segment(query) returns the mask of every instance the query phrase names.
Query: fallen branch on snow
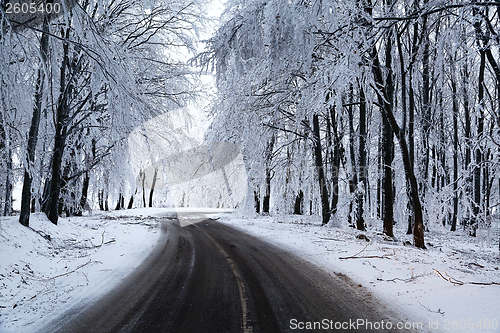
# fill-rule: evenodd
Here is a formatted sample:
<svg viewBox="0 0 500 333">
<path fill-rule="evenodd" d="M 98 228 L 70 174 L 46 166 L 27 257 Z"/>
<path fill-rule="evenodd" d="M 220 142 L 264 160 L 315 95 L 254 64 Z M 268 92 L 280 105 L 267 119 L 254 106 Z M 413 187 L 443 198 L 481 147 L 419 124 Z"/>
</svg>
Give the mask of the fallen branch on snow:
<svg viewBox="0 0 500 333">
<path fill-rule="evenodd" d="M 77 271 L 78 270 L 86 266 L 92 262 L 97 263 L 100 261 L 92 261 L 92 259 L 88 259 L 90 260 L 84 264 L 83 264 L 79 266 L 73 270 L 68 272 L 57 275 L 56 276 L 45 279 L 43 279 L 47 281 L 55 279 L 59 277 L 65 276 Z"/>
<path fill-rule="evenodd" d="M 362 256 L 357 256 L 360 254 L 371 244 L 369 242 L 363 249 L 354 255 L 353 256 L 343 257 L 339 257 L 339 259 L 370 259 L 374 258 L 387 259 L 391 256 L 395 255 L 393 254 L 385 254 L 381 256 L 380 255 Z"/>
<path fill-rule="evenodd" d="M 391 282 L 397 283 L 395 282 L 397 281 L 401 281 L 407 283 L 417 280 L 419 278 L 427 276 L 429 274 L 419 274 L 421 275 L 412 276 L 406 279 L 398 278 L 388 279 L 386 280 L 381 278 L 377 278 L 378 281 Z"/>
<path fill-rule="evenodd" d="M 478 285 L 500 285 L 500 283 L 496 282 L 470 282 L 466 283 L 456 279 L 450 276 L 445 272 L 444 271 L 444 275 L 436 269 L 432 268 L 433 271 L 442 278 L 447 281 L 455 285 L 463 285 L 467 284 Z"/>
<path fill-rule="evenodd" d="M 325 240 L 339 241 L 343 241 L 345 240 L 339 239 L 331 238 L 317 237 L 320 239 Z"/>
</svg>

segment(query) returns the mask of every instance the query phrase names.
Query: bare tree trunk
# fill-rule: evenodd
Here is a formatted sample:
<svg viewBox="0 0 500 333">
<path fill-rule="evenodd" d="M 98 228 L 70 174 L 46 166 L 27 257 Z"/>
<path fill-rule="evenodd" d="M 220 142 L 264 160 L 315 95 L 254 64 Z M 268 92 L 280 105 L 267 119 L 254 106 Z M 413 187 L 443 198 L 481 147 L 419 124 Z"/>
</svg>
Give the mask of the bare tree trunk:
<svg viewBox="0 0 500 333">
<path fill-rule="evenodd" d="M 302 215 L 303 213 L 303 208 L 304 195 L 302 190 L 301 189 L 296 197 L 296 198 L 294 206 L 294 214 L 298 215 Z"/>
<path fill-rule="evenodd" d="M 103 211 L 105 210 L 104 205 L 104 192 L 103 190 L 99 190 L 98 194 L 98 198 L 99 208 L 102 212 Z"/>
<path fill-rule="evenodd" d="M 362 231 L 366 230 L 363 214 L 364 207 L 364 198 L 367 192 L 367 167 L 366 144 L 366 138 L 367 134 L 366 129 L 366 104 L 365 95 L 363 87 L 359 85 L 360 102 L 359 111 L 360 109 L 359 118 L 359 180 L 363 187 L 363 191 L 357 191 L 357 203 L 358 207 L 356 215 L 356 221 L 357 229 Z"/>
<path fill-rule="evenodd" d="M 69 116 L 69 110 L 68 99 L 71 88 L 71 82 L 66 82 L 66 75 L 70 65 L 69 56 L 68 44 L 63 44 L 63 61 L 61 65 L 60 86 L 60 94 L 58 104 L 56 110 L 56 123 L 54 143 L 54 148 L 52 158 L 52 171 L 51 184 L 46 213 L 47 216 L 52 223 L 57 225 L 59 214 L 59 198 L 61 187 L 61 170 L 62 162 L 66 140 L 67 120 Z M 66 37 L 69 37 L 69 27 L 66 31 Z"/>
<path fill-rule="evenodd" d="M 267 145 L 265 154 L 266 154 L 266 166 L 265 173 L 266 171 L 265 185 L 265 189 L 262 207 L 262 213 L 268 213 L 270 212 L 271 180 L 271 163 L 272 157 L 275 141 L 275 135 L 273 135 Z"/>
<path fill-rule="evenodd" d="M 421 33 L 423 37 L 423 46 L 422 65 L 423 69 L 422 78 L 422 133 L 422 146 L 423 153 L 422 174 L 423 181 L 422 188 L 422 194 L 424 199 L 427 191 L 429 171 L 430 151 L 430 146 L 429 139 L 432 120 L 430 98 L 431 93 L 430 80 L 430 71 L 429 60 L 430 56 L 429 45 L 429 39 L 427 35 L 427 16 L 423 16 L 423 20 Z M 428 1 L 424 0 L 424 5 Z"/>
<path fill-rule="evenodd" d="M 478 145 L 475 152 L 474 184 L 474 198 L 473 215 L 471 225 L 470 235 L 475 237 L 477 229 L 481 205 L 481 179 L 482 159 L 483 159 L 481 147 Z M 480 50 L 480 65 L 478 83 L 478 103 L 479 101 L 477 124 L 477 136 L 480 141 L 483 134 L 484 126 L 484 78 L 486 59 L 486 55 L 484 50 Z"/>
<path fill-rule="evenodd" d="M 330 109 L 330 119 L 332 131 L 333 141 L 333 152 L 331 152 L 332 166 L 332 177 L 331 179 L 332 183 L 331 214 L 334 215 L 337 213 L 337 207 L 339 196 L 339 176 L 341 157 L 341 151 L 340 146 L 341 144 L 337 129 L 337 119 L 334 105 Z"/>
<path fill-rule="evenodd" d="M 259 214 L 260 212 L 260 197 L 257 191 L 254 191 L 254 195 L 255 209 L 256 213 Z"/>
<path fill-rule="evenodd" d="M 84 210 L 87 203 L 88 197 L 88 191 L 90 179 L 88 172 L 86 172 L 85 175 L 82 186 L 82 192 L 78 209 L 78 214 L 75 214 L 81 216 L 83 211 Z"/>
<path fill-rule="evenodd" d="M 10 216 L 12 213 L 12 203 L 13 199 L 12 196 L 12 191 L 13 187 L 11 178 L 12 168 L 12 150 L 10 147 L 6 149 L 8 149 L 7 156 L 6 170 L 5 187 L 5 198 L 3 215 L 6 216 Z"/>
<path fill-rule="evenodd" d="M 347 107 L 348 115 L 349 137 L 349 153 L 351 161 L 351 176 L 349 180 L 349 191 L 351 195 L 349 209 L 348 219 L 349 225 L 352 225 L 352 215 L 353 207 L 357 200 L 356 194 L 355 192 L 357 188 L 358 179 L 358 175 L 356 163 L 355 144 L 355 135 L 354 131 L 353 110 L 353 95 L 354 93 L 352 83 L 350 89 L 350 93 L 349 104 L 351 104 Z M 357 207 L 353 208 L 357 211 Z"/>
<path fill-rule="evenodd" d="M 454 74 L 453 72 L 451 85 L 452 87 L 453 109 L 453 132 L 454 130 L 453 139 L 453 147 L 454 151 L 453 162 L 453 191 L 454 195 L 453 202 L 453 213 L 451 227 L 451 231 L 456 231 L 458 211 L 458 191 L 457 193 L 458 185 L 458 128 L 458 124 L 459 110 L 457 92 L 456 82 L 454 80 Z"/>
<path fill-rule="evenodd" d="M 382 191 L 384 197 L 383 214 L 383 231 L 387 236 L 394 237 L 393 231 L 394 217 L 394 201 L 392 169 L 392 164 L 394 157 L 393 130 L 386 117 L 383 116 L 382 127 L 382 133 L 383 149 L 382 154 L 383 166 Z M 386 93 L 386 99 L 384 107 L 392 111 L 394 107 L 394 89 L 392 67 L 392 31 L 387 35 L 385 55 L 385 66 L 387 73 L 384 89 Z M 390 0 L 388 4 L 390 7 Z"/>
<path fill-rule="evenodd" d="M 142 189 L 142 193 L 143 207 L 147 207 L 146 202 L 145 186 L 146 176 L 145 172 L 142 169 L 139 174 L 139 177 L 141 181 Z"/>
<path fill-rule="evenodd" d="M 149 197 L 149 207 L 153 207 L 153 195 L 156 183 L 157 178 L 157 174 L 158 170 L 155 168 L 154 174 L 153 177 L 152 184 Z"/>
<path fill-rule="evenodd" d="M 32 175 L 38 138 L 39 124 L 40 124 L 42 103 L 45 78 L 45 73 L 44 69 L 47 59 L 49 39 L 48 33 L 48 19 L 45 17 L 43 24 L 43 31 L 40 44 L 41 62 L 38 69 L 35 96 L 35 102 L 30 129 L 28 137 L 27 156 L 25 163 L 23 185 L 21 201 L 21 209 L 19 221 L 23 226 L 29 226 L 29 222 L 31 201 L 31 190 L 33 177 Z"/>
<path fill-rule="evenodd" d="M 137 188 L 136 188 L 134 193 L 131 196 L 128 204 L 127 209 L 131 209 L 133 208 L 134 198 L 134 197 L 137 192 Z"/>
<path fill-rule="evenodd" d="M 418 193 L 418 186 L 412 165 L 409 156 L 405 137 L 398 125 L 395 118 L 390 105 L 387 101 L 390 100 L 385 87 L 381 68 L 376 47 L 374 44 L 370 52 L 370 56 L 373 62 L 372 69 L 378 94 L 382 101 L 381 108 L 384 118 L 386 118 L 390 126 L 397 137 L 399 142 L 405 172 L 408 197 L 413 208 L 414 218 L 414 228 L 413 232 L 414 238 L 414 245 L 419 248 L 425 249 L 424 236 L 424 229 L 422 209 Z"/>
<path fill-rule="evenodd" d="M 322 210 L 322 224 L 324 225 L 329 222 L 331 213 L 330 213 L 328 193 L 324 171 L 322 155 L 322 147 L 320 137 L 319 123 L 319 119 L 318 115 L 313 115 L 313 126 L 314 144 L 314 148 L 315 164 L 317 169 L 321 200 Z"/>
</svg>

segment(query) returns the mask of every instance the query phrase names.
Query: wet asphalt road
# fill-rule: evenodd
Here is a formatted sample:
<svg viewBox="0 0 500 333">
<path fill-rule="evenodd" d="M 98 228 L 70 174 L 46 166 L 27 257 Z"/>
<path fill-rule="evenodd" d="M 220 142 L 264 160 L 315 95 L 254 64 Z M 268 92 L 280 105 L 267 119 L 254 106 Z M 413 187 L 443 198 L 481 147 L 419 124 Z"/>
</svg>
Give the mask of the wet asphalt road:
<svg viewBox="0 0 500 333">
<path fill-rule="evenodd" d="M 149 257 L 117 287 L 103 298 L 77 311 L 73 310 L 47 326 L 44 332 L 205 332 L 209 333 L 236 332 L 361 332 L 370 331 L 359 325 L 354 331 L 352 323 L 359 319 L 375 322 L 398 321 L 388 308 L 372 298 L 363 287 L 357 285 L 341 274 L 329 274 L 288 252 L 227 225 L 210 220 L 183 227 L 170 218 L 160 223 L 163 232 L 159 242 Z M 311 330 L 301 330 L 300 322 L 309 322 L 320 321 L 324 326 Z M 335 322 L 351 324 L 340 330 L 322 328 L 334 328 Z M 388 332 L 392 330 L 375 330 L 379 332 Z"/>
</svg>

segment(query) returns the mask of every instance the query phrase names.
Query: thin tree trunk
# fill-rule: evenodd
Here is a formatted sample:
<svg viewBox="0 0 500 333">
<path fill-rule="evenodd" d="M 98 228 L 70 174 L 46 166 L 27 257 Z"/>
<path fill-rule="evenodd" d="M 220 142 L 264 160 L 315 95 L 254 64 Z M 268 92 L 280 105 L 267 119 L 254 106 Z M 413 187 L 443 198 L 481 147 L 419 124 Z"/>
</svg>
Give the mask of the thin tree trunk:
<svg viewBox="0 0 500 333">
<path fill-rule="evenodd" d="M 301 189 L 296 197 L 294 207 L 294 214 L 298 215 L 302 215 L 303 213 L 303 211 L 302 206 L 303 208 L 304 195 L 302 190 Z"/>
<path fill-rule="evenodd" d="M 330 106 L 330 119 L 332 131 L 333 141 L 333 156 L 331 156 L 332 160 L 332 174 L 331 183 L 332 181 L 331 215 L 335 215 L 337 212 L 337 208 L 339 196 L 339 173 L 340 169 L 341 153 L 340 146 L 341 144 L 337 129 L 337 122 L 335 110 L 335 106 Z"/>
<path fill-rule="evenodd" d="M 429 60 L 430 56 L 429 45 L 429 39 L 427 35 L 427 16 L 423 17 L 422 29 L 421 33 L 423 37 L 423 46 L 422 65 L 423 69 L 422 78 L 422 111 L 423 115 L 422 120 L 422 146 L 423 151 L 422 176 L 423 179 L 422 194 L 425 199 L 428 183 L 429 170 L 430 152 L 429 135 L 430 137 L 431 121 L 430 84 L 430 71 Z M 424 0 L 424 4 L 428 2 Z"/>
<path fill-rule="evenodd" d="M 481 147 L 478 145 L 475 152 L 474 186 L 474 198 L 473 215 L 471 226 L 470 235 L 475 237 L 477 229 L 481 205 L 481 179 L 482 159 L 483 159 Z M 477 136 L 480 141 L 483 134 L 484 126 L 484 78 L 486 59 L 485 51 L 480 49 L 480 65 L 478 83 L 478 101 L 479 105 L 478 109 L 477 128 Z"/>
<path fill-rule="evenodd" d="M 127 209 L 131 209 L 133 208 L 134 198 L 134 197 L 137 192 L 137 188 L 136 188 L 134 193 L 131 196 L 128 204 Z"/>
<path fill-rule="evenodd" d="M 367 169 L 366 138 L 367 134 L 366 129 L 366 104 L 365 95 L 363 87 L 359 85 L 360 102 L 359 111 L 359 180 L 363 187 L 363 191 L 357 191 L 357 203 L 358 207 L 356 217 L 356 223 L 357 229 L 362 231 L 366 230 L 365 223 L 363 215 L 364 207 L 364 198 L 367 192 Z"/>
<path fill-rule="evenodd" d="M 382 134 L 383 148 L 382 155 L 383 165 L 382 192 L 384 197 L 383 204 L 383 228 L 384 234 L 390 237 L 394 237 L 393 231 L 394 217 L 394 201 L 392 169 L 392 164 L 394 157 L 394 146 L 393 139 L 394 133 L 386 117 L 382 116 Z M 392 29 L 387 38 L 385 54 L 385 67 L 387 71 L 387 74 L 384 91 L 386 92 L 386 99 L 384 107 L 392 111 L 394 104 L 394 89 L 392 73 Z"/>
<path fill-rule="evenodd" d="M 451 231 L 456 231 L 457 222 L 458 214 L 458 191 L 457 193 L 458 185 L 458 124 L 459 110 L 457 92 L 456 82 L 452 79 L 451 85 L 452 87 L 453 109 L 453 126 L 454 130 L 453 139 L 453 147 L 454 151 L 453 160 L 453 191 L 454 195 L 453 202 L 453 214 L 451 227 Z"/>
<path fill-rule="evenodd" d="M 349 225 L 352 225 L 352 217 L 353 205 L 357 200 L 355 192 L 357 188 L 358 178 L 356 163 L 354 130 L 353 109 L 353 87 L 351 83 L 350 90 L 350 95 L 349 104 L 351 104 L 347 107 L 348 115 L 349 137 L 349 153 L 351 161 L 351 176 L 349 180 L 349 191 L 351 196 L 350 201 L 348 219 Z M 357 211 L 357 207 L 353 208 Z"/>
<path fill-rule="evenodd" d="M 98 195 L 98 201 L 100 210 L 103 211 L 105 210 L 104 205 L 104 192 L 101 188 L 101 190 L 99 190 Z"/>
<path fill-rule="evenodd" d="M 153 177 L 152 184 L 149 197 L 149 207 L 153 207 L 153 195 L 156 183 L 157 178 L 157 174 L 158 170 L 155 168 L 154 174 Z"/>
<path fill-rule="evenodd" d="M 271 161 L 274 148 L 275 140 L 275 135 L 272 136 L 266 148 L 266 166 L 265 173 L 266 171 L 265 184 L 265 189 L 264 196 L 263 200 L 262 213 L 268 213 L 270 212 L 271 180 Z"/>
<path fill-rule="evenodd" d="M 79 214 L 81 215 L 83 210 L 84 210 L 87 205 L 88 195 L 88 191 L 90 179 L 88 172 L 86 172 L 85 175 L 82 186 L 82 192 L 80 200 Z"/>
<path fill-rule="evenodd" d="M 120 191 L 119 195 L 115 209 L 116 210 L 120 210 L 122 207 L 123 199 L 122 201 L 123 196 L 121 192 Z"/>
<path fill-rule="evenodd" d="M 322 147 L 320 138 L 319 121 L 319 116 L 314 114 L 313 119 L 314 150 L 315 162 L 318 174 L 318 179 L 320 190 L 321 201 L 322 209 L 322 224 L 325 225 L 329 222 L 331 213 L 330 213 L 328 193 L 324 171 L 322 153 Z"/>
<path fill-rule="evenodd" d="M 256 192 L 258 191 L 254 191 L 254 200 L 255 210 L 258 215 L 260 212 L 260 197 L 258 193 Z"/>
<path fill-rule="evenodd" d="M 12 191 L 13 187 L 11 178 L 12 168 L 12 150 L 9 146 L 8 150 L 7 155 L 6 175 L 5 184 L 5 199 L 3 215 L 6 216 L 10 216 L 12 213 L 12 202 L 13 200 L 12 195 Z"/>
</svg>

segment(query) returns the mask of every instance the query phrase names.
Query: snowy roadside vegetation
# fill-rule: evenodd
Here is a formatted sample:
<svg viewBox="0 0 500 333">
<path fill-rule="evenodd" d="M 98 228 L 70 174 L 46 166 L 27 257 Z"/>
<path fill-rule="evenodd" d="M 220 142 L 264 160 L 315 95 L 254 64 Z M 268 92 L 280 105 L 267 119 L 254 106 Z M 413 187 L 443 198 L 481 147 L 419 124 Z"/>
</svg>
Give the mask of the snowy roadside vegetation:
<svg viewBox="0 0 500 333">
<path fill-rule="evenodd" d="M 412 235 L 404 235 L 404 230 L 397 230 L 400 237 L 394 241 L 383 235 L 380 221 L 370 220 L 368 231 L 362 232 L 350 227 L 322 226 L 320 216 L 274 216 L 249 218 L 236 214 L 226 214 L 221 217 L 220 221 L 242 229 L 260 238 L 280 246 L 301 257 L 316 264 L 328 272 L 348 278 L 411 320 L 423 323 L 424 331 L 439 332 L 500 332 L 500 316 L 498 304 L 500 297 L 500 260 L 498 246 L 499 230 L 491 229 L 489 233 L 481 233 L 473 241 L 466 231 L 450 234 L 448 230 L 435 225 L 426 235 L 427 250 L 420 250 L 411 245 Z"/>
<path fill-rule="evenodd" d="M 155 218 L 150 215 L 153 211 L 138 210 L 124 212 L 114 212 L 85 217 L 60 218 L 58 226 L 53 225 L 44 214 L 31 215 L 31 227 L 27 228 L 18 223 L 18 217 L 2 218 L 0 226 L 0 332 L 32 332 L 73 306 L 100 296 L 113 287 L 142 262 L 156 245 L 160 232 Z"/>
</svg>

